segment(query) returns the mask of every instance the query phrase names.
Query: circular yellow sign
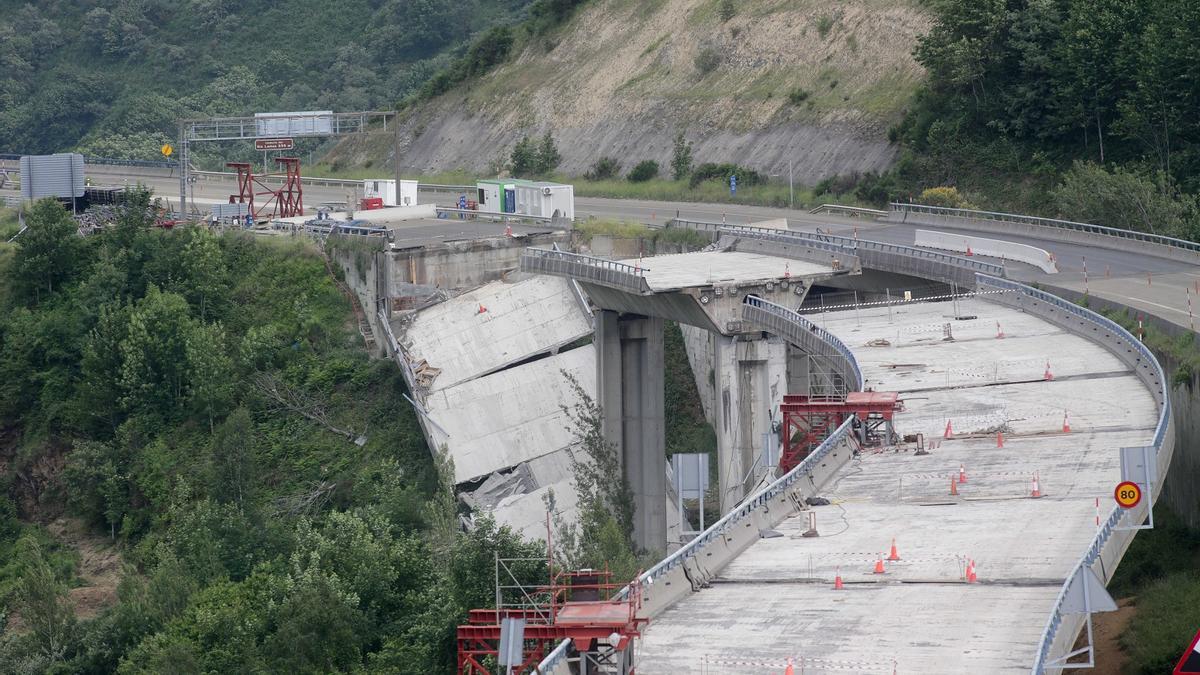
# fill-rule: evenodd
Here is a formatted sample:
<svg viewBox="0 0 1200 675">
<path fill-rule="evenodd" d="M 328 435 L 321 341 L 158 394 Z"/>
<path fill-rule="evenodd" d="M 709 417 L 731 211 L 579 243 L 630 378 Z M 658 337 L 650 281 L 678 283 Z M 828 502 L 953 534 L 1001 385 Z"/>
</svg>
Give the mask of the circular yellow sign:
<svg viewBox="0 0 1200 675">
<path fill-rule="evenodd" d="M 164 144 L 161 148 L 161 152 L 165 157 L 169 157 L 173 152 L 173 147 L 169 144 Z"/>
<path fill-rule="evenodd" d="M 1141 500 L 1142 496 L 1142 492 L 1139 485 L 1128 480 L 1117 485 L 1114 495 L 1117 502 L 1121 507 L 1128 509 L 1135 507 Z"/>
</svg>

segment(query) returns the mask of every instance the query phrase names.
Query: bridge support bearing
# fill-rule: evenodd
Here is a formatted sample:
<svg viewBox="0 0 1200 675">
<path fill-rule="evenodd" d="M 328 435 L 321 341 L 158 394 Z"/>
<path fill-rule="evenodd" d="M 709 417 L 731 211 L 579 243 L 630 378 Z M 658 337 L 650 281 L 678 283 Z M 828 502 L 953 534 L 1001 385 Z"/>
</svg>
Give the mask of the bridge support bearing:
<svg viewBox="0 0 1200 675">
<path fill-rule="evenodd" d="M 721 512 L 727 513 L 748 494 L 769 469 L 764 462 L 764 443 L 773 441 L 773 411 L 777 410 L 787 390 L 787 344 L 779 338 L 764 338 L 757 334 L 752 336 L 726 337 L 713 334 L 715 395 L 713 420 L 717 438 L 718 454 L 718 472 Z"/>
<path fill-rule="evenodd" d="M 596 313 L 595 348 L 597 356 L 597 400 L 604 414 L 602 427 L 605 438 L 617 448 L 623 471 L 634 493 L 634 541 L 637 546 L 649 550 L 664 550 L 667 540 L 665 471 L 666 467 L 665 447 L 663 318 L 623 315 L 613 311 L 603 310 Z"/>
</svg>

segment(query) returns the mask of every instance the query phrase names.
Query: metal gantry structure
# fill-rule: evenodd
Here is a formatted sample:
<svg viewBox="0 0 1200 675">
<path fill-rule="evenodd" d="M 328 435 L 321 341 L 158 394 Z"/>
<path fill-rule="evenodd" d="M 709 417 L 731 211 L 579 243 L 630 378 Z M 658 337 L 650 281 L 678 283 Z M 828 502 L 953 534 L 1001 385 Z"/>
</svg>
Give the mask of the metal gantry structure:
<svg viewBox="0 0 1200 675">
<path fill-rule="evenodd" d="M 857 426 L 851 431 L 861 447 L 889 445 L 897 440 L 893 425 L 894 413 L 903 409 L 897 392 L 848 392 L 845 396 L 821 396 L 785 395 L 780 407 L 782 422 L 780 430 L 782 447 L 779 464 L 781 473 L 786 473 L 796 466 L 846 420 L 855 417 Z"/>
<path fill-rule="evenodd" d="M 285 136 L 294 138 L 336 136 L 388 132 L 388 121 L 397 114 L 392 111 L 372 111 L 368 112 L 324 113 L 298 113 L 293 116 L 271 116 L 269 124 L 265 124 L 263 118 L 253 116 L 216 118 L 184 119 L 179 122 L 179 139 L 178 156 L 180 183 L 180 213 L 187 214 L 187 188 L 190 176 L 190 145 L 195 142 L 210 141 L 250 141 Z M 309 125 L 302 123 L 319 116 L 322 123 L 318 125 Z M 279 131 L 281 124 L 287 131 L 283 133 Z M 293 158 L 281 158 L 295 161 L 298 170 L 298 161 Z M 298 171 L 295 179 L 299 182 Z"/>
</svg>

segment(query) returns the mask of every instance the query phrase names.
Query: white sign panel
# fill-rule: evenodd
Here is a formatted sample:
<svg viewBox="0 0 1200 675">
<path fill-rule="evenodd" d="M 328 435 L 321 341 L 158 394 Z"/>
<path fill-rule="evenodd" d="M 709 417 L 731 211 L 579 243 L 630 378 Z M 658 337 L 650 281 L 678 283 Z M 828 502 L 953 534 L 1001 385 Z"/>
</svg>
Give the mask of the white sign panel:
<svg viewBox="0 0 1200 675">
<path fill-rule="evenodd" d="M 332 111 L 301 111 L 299 112 L 261 113 L 255 114 L 256 130 L 256 135 L 263 137 L 287 137 L 311 135 L 323 135 L 332 133 Z"/>
<path fill-rule="evenodd" d="M 20 158 L 21 195 L 23 199 L 37 199 L 45 197 L 78 198 L 83 196 L 85 189 L 83 155 L 75 153 L 59 153 L 59 154 L 35 156 L 24 156 Z"/>
</svg>

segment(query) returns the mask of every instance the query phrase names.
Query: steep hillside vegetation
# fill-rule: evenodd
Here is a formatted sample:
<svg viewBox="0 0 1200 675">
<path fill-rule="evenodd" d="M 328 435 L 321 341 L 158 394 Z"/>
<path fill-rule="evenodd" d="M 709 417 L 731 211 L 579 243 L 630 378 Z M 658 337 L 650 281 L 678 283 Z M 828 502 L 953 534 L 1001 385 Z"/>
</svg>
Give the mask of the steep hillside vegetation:
<svg viewBox="0 0 1200 675">
<path fill-rule="evenodd" d="M 668 165 L 676 132 L 682 131 L 693 144 L 696 163 L 734 161 L 761 171 L 785 175 L 792 160 L 797 181 L 811 183 L 832 174 L 885 169 L 894 160 L 895 147 L 887 141 L 887 129 L 901 118 L 905 104 L 924 74 L 911 55 L 918 36 L 929 29 L 928 17 L 915 0 L 796 0 L 656 0 L 648 2 L 600 0 L 584 4 L 569 23 L 536 39 L 529 40 L 501 66 L 409 111 L 400 137 L 398 163 L 402 170 L 441 170 L 459 168 L 483 172 L 501 167 L 519 137 L 553 131 L 562 155 L 560 171 L 582 175 L 600 155 L 621 158 L 623 172 L 646 158 Z M 347 164 L 388 153 L 390 148 L 346 147 L 337 157 Z"/>
<path fill-rule="evenodd" d="M 161 143 L 174 136 L 176 118 L 199 115 L 229 116 L 272 110 L 332 109 L 342 111 L 393 107 L 395 102 L 422 86 L 474 32 L 522 17 L 530 0 L 345 0 L 335 3 L 313 0 L 275 2 L 268 0 L 119 0 L 101 3 L 87 0 L 0 0 L 0 152 L 47 152 L 73 149 L 104 156 L 155 159 Z"/>
</svg>

